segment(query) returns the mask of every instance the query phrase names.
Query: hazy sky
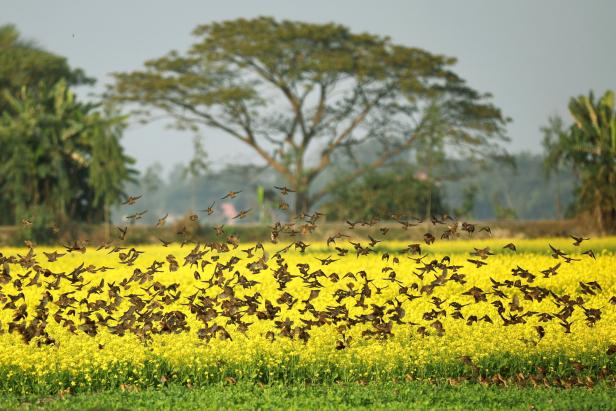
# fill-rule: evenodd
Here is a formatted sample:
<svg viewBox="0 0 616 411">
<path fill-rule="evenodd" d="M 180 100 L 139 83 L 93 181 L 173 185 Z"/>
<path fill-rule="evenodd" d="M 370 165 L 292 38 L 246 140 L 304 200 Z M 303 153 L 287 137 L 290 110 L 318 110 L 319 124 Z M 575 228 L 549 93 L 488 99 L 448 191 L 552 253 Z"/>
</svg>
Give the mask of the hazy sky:
<svg viewBox="0 0 616 411">
<path fill-rule="evenodd" d="M 394 42 L 459 58 L 454 70 L 480 92 L 492 92 L 494 103 L 513 119 L 508 129 L 512 142 L 509 149 L 540 151 L 540 128 L 551 114 L 566 115 L 567 101 L 572 96 L 586 93 L 591 89 L 600 94 L 607 88 L 616 89 L 616 1 L 539 1 L 535 0 L 495 1 L 491 0 L 463 1 L 331 1 L 254 1 L 158 1 L 114 0 L 100 1 L 56 0 L 52 1 L 0 0 L 0 24 L 14 23 L 26 38 L 32 39 L 48 50 L 67 57 L 72 66 L 79 67 L 98 79 L 97 91 L 110 79 L 108 72 L 139 69 L 145 60 L 161 56 L 172 49 L 185 50 L 192 42 L 190 32 L 198 24 L 242 17 L 248 18 L 263 15 L 313 22 L 335 22 L 349 26 L 352 30 L 390 36 Z M 192 152 L 191 135 L 168 129 L 159 121 L 146 126 L 134 125 L 125 133 L 124 144 L 130 154 L 137 158 L 140 170 L 157 161 L 169 166 L 190 159 Z M 248 148 L 216 132 L 205 131 L 206 145 L 212 163 L 255 161 L 256 155 Z"/>
</svg>

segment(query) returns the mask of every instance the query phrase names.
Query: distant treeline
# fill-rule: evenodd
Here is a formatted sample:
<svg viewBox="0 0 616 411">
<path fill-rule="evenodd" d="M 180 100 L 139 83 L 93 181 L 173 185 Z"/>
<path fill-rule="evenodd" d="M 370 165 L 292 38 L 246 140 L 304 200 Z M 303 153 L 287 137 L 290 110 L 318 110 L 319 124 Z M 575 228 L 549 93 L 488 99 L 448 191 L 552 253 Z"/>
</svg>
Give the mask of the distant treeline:
<svg viewBox="0 0 616 411">
<path fill-rule="evenodd" d="M 181 230 L 186 225 L 265 225 L 319 210 L 329 222 L 424 219 L 446 214 L 461 220 L 554 220 L 577 216 L 603 233 L 616 232 L 616 116 L 614 92 L 607 90 L 598 100 L 593 93 L 569 99 L 570 122 L 555 116 L 543 129 L 543 154 L 519 153 L 512 155 L 506 151 L 508 117 L 492 104 L 490 95 L 473 89 L 452 70 L 455 60 L 403 45 L 393 45 L 389 39 L 374 35 L 351 33 L 348 28 L 335 24 L 319 25 L 261 17 L 248 22 L 241 19 L 200 26 L 195 31 L 201 38 L 186 57 L 175 53 L 147 62 L 141 70 L 113 74 L 114 82 L 104 94 L 81 102 L 73 89 L 95 82 L 80 70 L 69 67 L 67 60 L 26 40 L 12 24 L 0 28 L 0 225 L 19 226 L 17 239 L 42 243 L 61 237 L 63 231 L 103 225 L 106 237 L 128 225 L 151 225 L 165 221 Z M 168 125 L 195 135 L 193 158 L 164 174 L 159 164 L 139 173 L 134 168 L 135 160 L 126 154 L 120 140 L 129 121 L 152 121 L 162 113 L 173 121 Z M 235 164 L 214 171 L 207 159 L 209 146 L 200 137 L 213 128 L 224 132 L 229 140 L 250 146 L 263 166 Z M 224 196 L 232 190 L 240 195 Z"/>
<path fill-rule="evenodd" d="M 433 198 L 439 199 L 433 213 L 445 213 L 476 220 L 512 219 L 533 220 L 561 219 L 569 216 L 568 209 L 573 200 L 573 190 L 577 183 L 571 170 L 562 170 L 547 177 L 544 171 L 543 155 L 524 152 L 512 155 L 514 165 L 497 160 L 478 163 L 450 160 L 440 166 L 450 171 L 437 170 L 432 173 L 437 177 L 431 187 Z M 165 176 L 160 165 L 154 165 L 141 174 L 138 184 L 131 184 L 125 191 L 144 195 L 139 204 L 140 209 L 147 209 L 148 213 L 142 219 L 143 223 L 153 224 L 160 217 L 169 212 L 171 220 L 187 217 L 191 212 L 205 209 L 214 202 L 215 215 L 207 216 L 207 223 L 224 223 L 228 220 L 219 207 L 226 201 L 219 199 L 230 189 L 243 191 L 236 199 L 229 201 L 236 210 L 251 208 L 253 212 L 242 222 L 265 222 L 284 217 L 285 211 L 279 208 L 281 200 L 293 203 L 293 193 L 283 198 L 273 187 L 281 184 L 281 180 L 271 169 L 254 166 L 231 166 L 196 177 L 187 177 L 184 165 L 178 164 Z M 323 199 L 316 209 L 335 210 L 336 219 L 344 219 L 344 208 L 349 210 L 347 217 L 353 219 L 352 204 L 341 204 L 331 196 Z M 409 167 L 419 170 L 419 166 L 411 164 L 390 166 L 384 173 L 390 174 L 398 171 L 400 176 Z M 132 211 L 123 207 L 114 209 L 113 220 L 122 224 L 124 215 Z M 412 204 L 407 205 L 410 213 L 418 217 L 424 217 L 425 203 L 418 209 Z M 337 174 L 331 172 L 320 181 L 320 185 L 335 183 Z M 399 182 L 400 185 L 411 185 L 413 176 Z M 263 202 L 259 202 L 259 185 L 264 189 Z M 374 196 L 378 196 L 380 187 L 367 187 L 366 190 L 375 189 Z M 465 202 L 470 204 L 461 216 L 460 209 Z M 391 212 L 404 212 L 404 209 L 392 209 Z M 385 219 L 390 216 L 377 216 Z M 198 213 L 205 219 L 204 213 Z"/>
</svg>

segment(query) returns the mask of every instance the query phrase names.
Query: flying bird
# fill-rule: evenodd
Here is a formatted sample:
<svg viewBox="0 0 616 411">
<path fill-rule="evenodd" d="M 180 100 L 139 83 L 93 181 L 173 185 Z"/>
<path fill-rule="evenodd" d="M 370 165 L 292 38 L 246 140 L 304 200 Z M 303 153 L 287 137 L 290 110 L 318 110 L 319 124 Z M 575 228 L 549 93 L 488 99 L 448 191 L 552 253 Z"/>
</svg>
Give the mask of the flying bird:
<svg viewBox="0 0 616 411">
<path fill-rule="evenodd" d="M 573 245 L 575 246 L 579 246 L 583 241 L 591 239 L 589 238 L 577 237 L 573 235 L 570 235 L 570 236 L 574 241 Z"/>
<path fill-rule="evenodd" d="M 252 210 L 250 209 L 246 209 L 248 210 L 243 210 L 241 211 L 235 216 L 231 219 L 242 219 L 246 217 L 249 213 Z"/>
<path fill-rule="evenodd" d="M 513 243 L 509 243 L 502 247 L 505 249 L 508 249 L 514 252 L 515 252 L 517 251 L 516 247 Z"/>
<path fill-rule="evenodd" d="M 168 213 L 164 216 L 158 219 L 158 221 L 156 225 L 156 227 L 161 227 L 165 225 L 167 219 L 169 214 Z"/>
<path fill-rule="evenodd" d="M 282 195 L 286 195 L 291 192 L 295 192 L 294 190 L 287 188 L 289 187 L 284 186 L 280 187 L 278 186 L 274 186 L 274 188 L 280 191 Z"/>
<path fill-rule="evenodd" d="M 225 196 L 220 199 L 224 199 L 222 200 L 229 198 L 233 199 L 234 198 L 240 193 L 242 192 L 240 191 L 236 191 L 238 192 L 233 191 L 229 191 Z"/>
<path fill-rule="evenodd" d="M 141 197 L 142 199 L 142 195 L 138 195 L 140 196 L 128 196 L 127 200 L 124 202 L 120 204 L 124 205 L 134 205 Z"/>
<path fill-rule="evenodd" d="M 207 212 L 208 215 L 212 215 L 214 212 L 213 208 L 215 204 L 215 202 L 214 200 L 210 206 L 203 210 L 200 211 L 205 212 Z"/>
</svg>

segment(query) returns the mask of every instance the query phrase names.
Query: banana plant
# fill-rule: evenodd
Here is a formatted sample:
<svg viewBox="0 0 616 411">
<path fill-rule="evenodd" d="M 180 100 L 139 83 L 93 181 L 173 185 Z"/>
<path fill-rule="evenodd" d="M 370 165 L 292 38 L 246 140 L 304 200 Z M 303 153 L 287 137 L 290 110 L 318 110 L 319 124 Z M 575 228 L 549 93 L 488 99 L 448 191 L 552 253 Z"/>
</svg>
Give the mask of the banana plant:
<svg viewBox="0 0 616 411">
<path fill-rule="evenodd" d="M 66 81 L 61 80 L 50 87 L 40 84 L 35 89 L 22 88 L 19 93 L 11 94 L 6 89 L 2 95 L 7 107 L 0 119 L 0 180 L 0 204 L 8 211 L 0 222 L 11 224 L 17 222 L 31 210 L 44 210 L 45 215 L 53 215 L 58 220 L 72 220 L 93 222 L 103 220 L 108 213 L 109 206 L 120 198 L 123 185 L 135 173 L 130 167 L 134 160 L 125 155 L 119 141 L 123 129 L 124 117 L 102 112 L 96 104 L 78 102 Z"/>
<path fill-rule="evenodd" d="M 545 129 L 544 145 L 547 150 L 546 165 L 554 170 L 559 164 L 572 166 L 578 176 L 580 183 L 578 190 L 578 205 L 580 209 L 591 213 L 599 230 L 604 233 L 616 231 L 616 111 L 613 91 L 607 91 L 597 101 L 591 91 L 588 96 L 581 96 L 571 99 L 568 107 L 574 123 L 566 129 L 561 121 L 552 119 L 551 126 Z"/>
</svg>

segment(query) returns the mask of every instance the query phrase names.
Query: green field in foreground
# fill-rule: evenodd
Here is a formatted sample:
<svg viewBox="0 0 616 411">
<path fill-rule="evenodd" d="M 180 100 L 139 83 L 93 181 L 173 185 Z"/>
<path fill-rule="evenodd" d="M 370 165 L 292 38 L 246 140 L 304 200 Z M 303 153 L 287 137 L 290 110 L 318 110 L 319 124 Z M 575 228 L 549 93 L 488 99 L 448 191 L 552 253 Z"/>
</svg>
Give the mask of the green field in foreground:
<svg viewBox="0 0 616 411">
<path fill-rule="evenodd" d="M 452 386 L 446 384 L 432 385 L 420 382 L 407 382 L 398 384 L 390 383 L 359 385 L 290 385 L 260 386 L 248 383 L 240 383 L 236 385 L 214 385 L 191 389 L 181 386 L 170 386 L 160 390 L 148 390 L 132 392 L 118 390 L 93 393 L 47 397 L 29 397 L 5 396 L 0 399 L 0 409 L 103 410 L 151 410 L 258 409 L 312 409 L 329 410 L 352 409 L 422 410 L 426 409 L 519 410 L 537 409 L 546 410 L 603 410 L 616 409 L 616 388 L 605 383 L 595 386 L 592 390 L 585 388 L 562 389 L 556 388 L 535 388 L 484 386 L 477 384 L 467 384 Z"/>
</svg>

